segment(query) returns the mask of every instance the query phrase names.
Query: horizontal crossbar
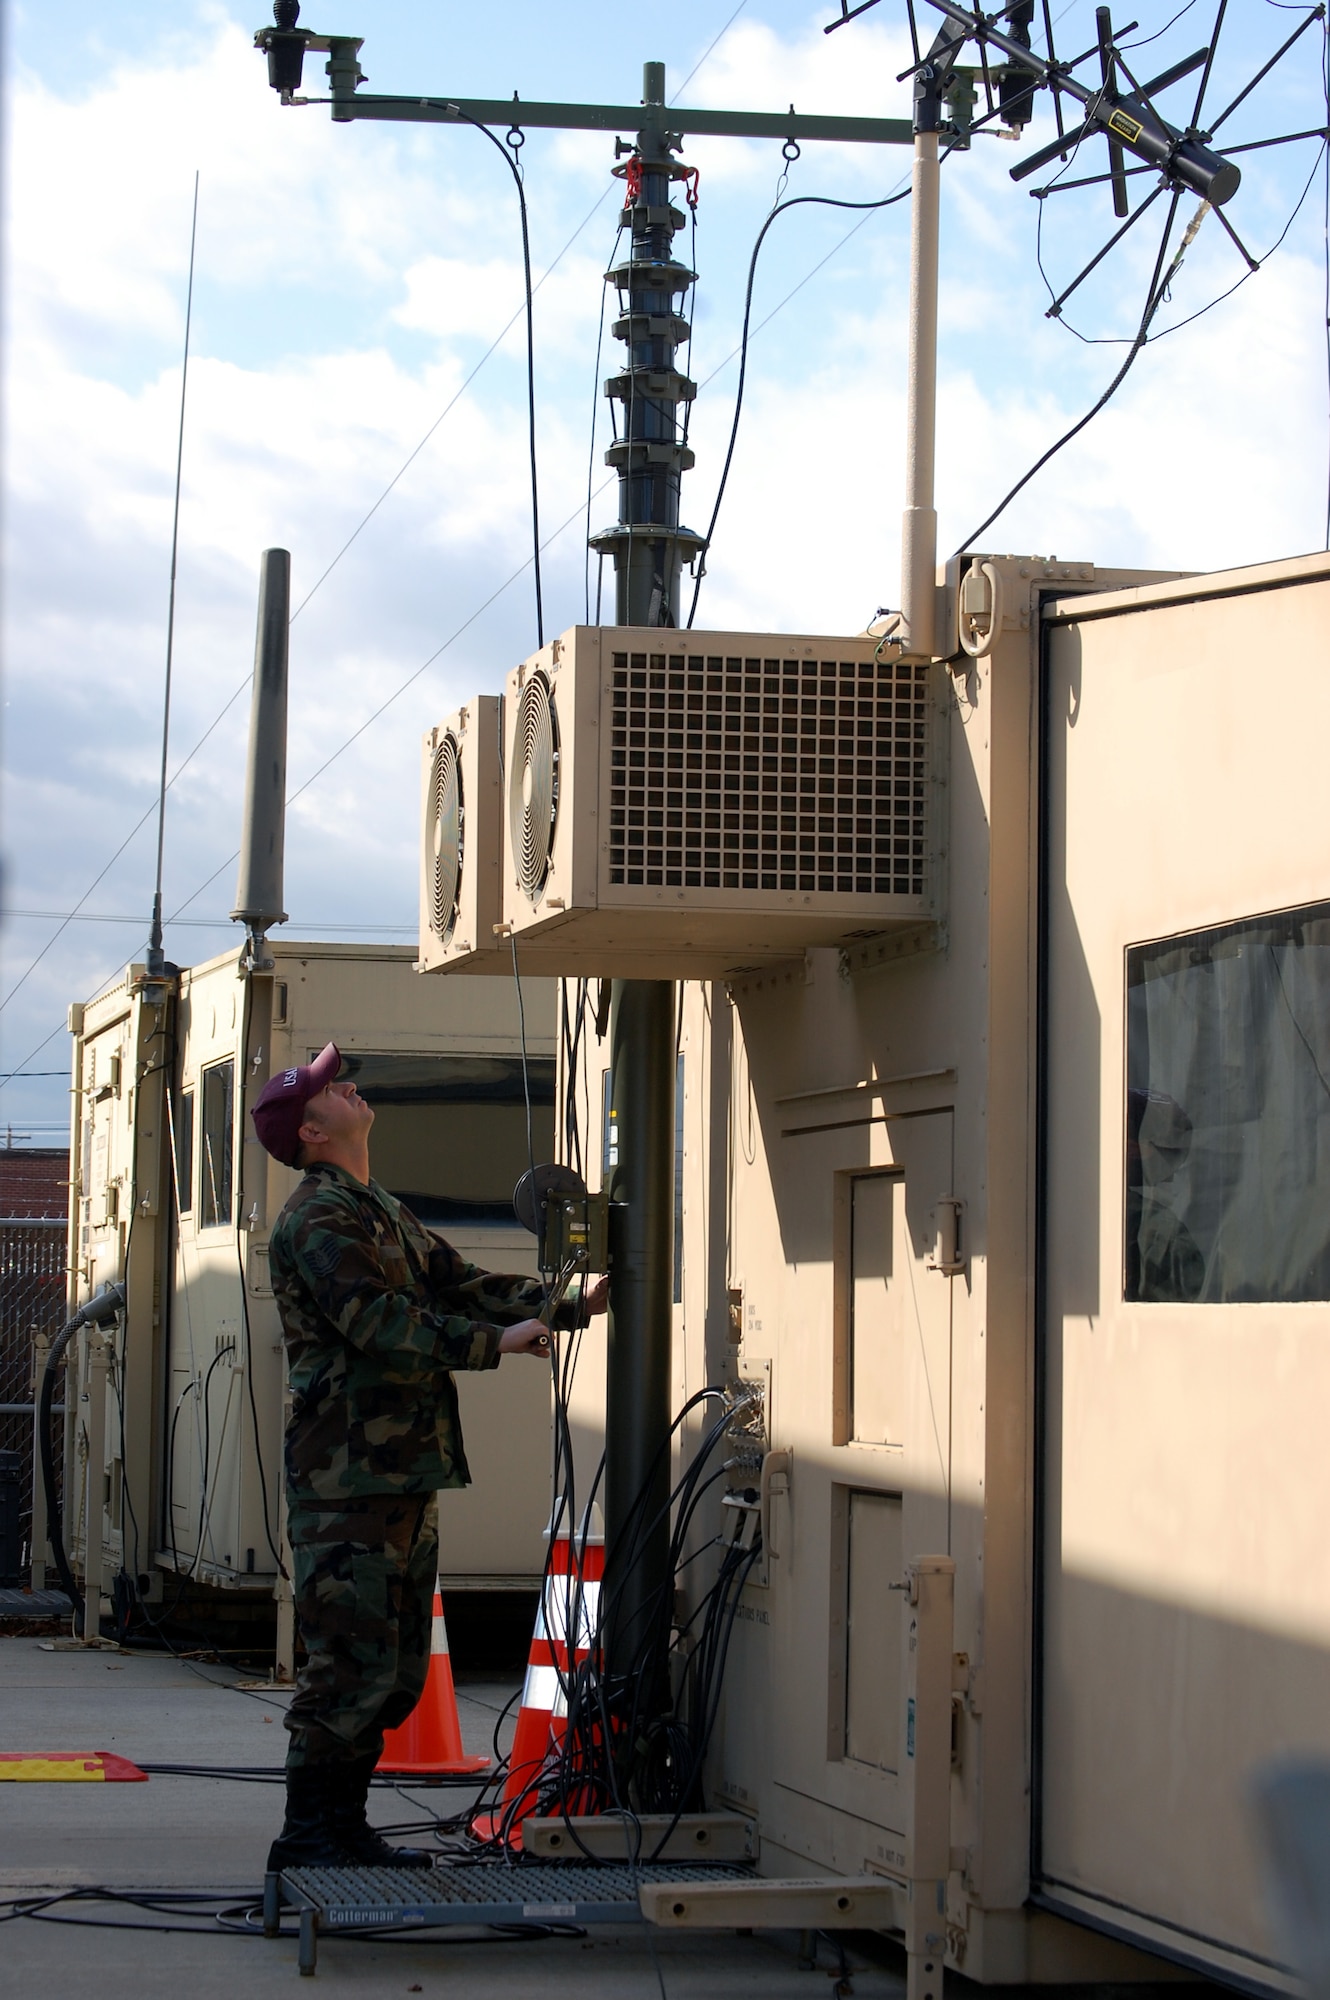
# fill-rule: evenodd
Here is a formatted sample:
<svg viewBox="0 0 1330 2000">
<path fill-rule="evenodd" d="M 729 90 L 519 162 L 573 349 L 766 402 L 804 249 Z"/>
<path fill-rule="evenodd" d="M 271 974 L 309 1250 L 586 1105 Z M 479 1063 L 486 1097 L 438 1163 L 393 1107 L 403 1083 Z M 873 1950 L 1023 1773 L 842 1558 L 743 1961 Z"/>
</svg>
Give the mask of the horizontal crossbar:
<svg viewBox="0 0 1330 2000">
<path fill-rule="evenodd" d="M 591 105 L 436 97 L 409 97 L 337 92 L 332 99 L 336 118 L 432 123 L 474 122 L 505 127 L 634 133 L 644 126 L 658 107 Z M 785 139 L 910 146 L 914 142 L 911 121 L 903 119 L 880 119 L 810 114 L 691 110 L 671 105 L 658 114 L 669 133 L 679 135 Z"/>
</svg>

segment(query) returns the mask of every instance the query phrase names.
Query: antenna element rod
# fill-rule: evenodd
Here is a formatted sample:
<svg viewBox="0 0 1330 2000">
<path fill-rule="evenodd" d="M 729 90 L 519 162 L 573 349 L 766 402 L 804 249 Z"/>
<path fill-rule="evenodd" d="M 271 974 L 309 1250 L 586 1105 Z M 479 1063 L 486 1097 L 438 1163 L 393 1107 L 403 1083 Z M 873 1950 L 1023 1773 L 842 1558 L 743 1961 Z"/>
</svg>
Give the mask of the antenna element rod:
<svg viewBox="0 0 1330 2000">
<path fill-rule="evenodd" d="M 183 446 L 196 244 L 199 174 L 196 169 L 193 198 L 179 420 L 172 531 L 160 777 L 154 903 L 146 964 L 149 977 L 161 977 L 165 964 L 163 943 L 162 896 L 165 814 L 173 653 L 173 646 Z"/>
</svg>

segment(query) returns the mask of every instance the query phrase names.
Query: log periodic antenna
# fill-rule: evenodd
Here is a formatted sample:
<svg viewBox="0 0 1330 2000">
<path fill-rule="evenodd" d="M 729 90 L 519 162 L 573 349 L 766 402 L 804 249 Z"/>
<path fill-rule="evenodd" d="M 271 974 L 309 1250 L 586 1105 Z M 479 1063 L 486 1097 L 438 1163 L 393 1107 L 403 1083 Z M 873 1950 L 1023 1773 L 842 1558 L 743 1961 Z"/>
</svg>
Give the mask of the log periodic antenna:
<svg viewBox="0 0 1330 2000">
<path fill-rule="evenodd" d="M 999 117 L 1006 130 L 1020 132 L 1031 119 L 1036 94 L 1049 90 L 1057 135 L 1016 164 L 1010 177 L 1019 184 L 1060 160 L 1061 170 L 1031 193 L 1042 202 L 1053 194 L 1102 184 L 1110 188 L 1117 229 L 1052 300 L 1048 316 L 1058 317 L 1066 300 L 1103 261 L 1164 192 L 1196 195 L 1207 205 L 1251 272 L 1259 266 L 1224 210 L 1242 184 L 1236 154 L 1311 138 L 1330 140 L 1325 127 L 1279 135 L 1216 150 L 1212 142 L 1234 112 L 1326 12 L 1324 3 L 1313 7 L 1218 114 L 1207 117 L 1206 106 L 1229 0 L 1218 0 L 1207 42 L 1144 81 L 1133 71 L 1134 48 L 1124 40 L 1139 23 L 1115 27 L 1109 5 L 1096 7 L 1094 43 L 1068 60 L 1058 58 L 1048 0 L 1039 0 L 1045 45 L 1042 55 L 1030 45 L 1036 0 L 1014 0 L 991 15 L 953 0 L 925 0 L 945 21 L 928 55 L 901 77 L 955 67 L 966 42 L 973 42 L 980 58 L 988 101 L 986 112 L 971 122 L 973 132 Z M 1184 122 L 1172 123 L 1159 104 L 1167 92 L 1199 72 L 1199 84 Z M 1089 143 L 1103 137 L 1107 150 L 1106 168 L 1067 179 L 1066 171 Z M 1133 209 L 1128 180 L 1157 174 L 1159 178 Z M 1076 72 L 1092 63 L 1099 74 L 1082 77 Z M 995 98 L 989 52 L 997 59 Z"/>
<path fill-rule="evenodd" d="M 922 0 L 944 19 L 932 46 L 900 75 L 914 79 L 917 145 L 922 146 L 940 100 L 961 144 L 986 127 L 1018 140 L 1032 118 L 1035 98 L 1048 90 L 1057 134 L 1010 170 L 1017 184 L 1061 161 L 1049 182 L 1030 191 L 1041 203 L 1054 193 L 1104 185 L 1110 190 L 1115 229 L 1074 276 L 1051 295 L 1048 317 L 1061 318 L 1065 303 L 1161 199 L 1163 225 L 1153 258 L 1154 278 L 1123 365 L 1092 409 L 1035 462 L 975 532 L 981 535 L 1043 464 L 1105 406 L 1152 335 L 1152 323 L 1202 222 L 1211 214 L 1244 263 L 1239 284 L 1265 261 L 1253 255 L 1226 210 L 1241 186 L 1240 153 L 1316 138 L 1330 159 L 1330 103 L 1326 125 L 1215 148 L 1216 134 L 1315 23 L 1326 19 L 1326 5 L 1315 4 L 1217 115 L 1206 111 L 1228 0 L 1218 0 L 1207 43 L 1143 81 L 1135 72 L 1136 49 L 1157 36 L 1129 43 L 1136 21 L 1115 29 L 1108 4 L 1097 6 L 1095 41 L 1067 61 L 1055 49 L 1049 0 L 1040 0 L 1044 52 L 1031 44 L 1036 0 L 1010 0 L 991 14 L 948 0 Z M 912 654 L 933 639 L 924 540 L 931 500 L 923 458 L 907 457 L 907 506 L 902 568 L 903 611 L 889 641 Z M 917 371 L 912 349 L 910 410 L 919 404 L 919 436 L 931 428 L 932 371 Z M 1166 92 L 1200 72 L 1190 110 L 1173 123 L 1159 105 Z M 1068 171 L 1100 137 L 1106 142 L 1105 169 L 1068 178 Z M 1199 199 L 1177 249 L 1170 248 L 1180 203 L 1189 194 Z M 1148 189 L 1133 207 L 1128 182 L 1143 174 Z M 979 69 L 960 66 L 967 44 L 975 45 Z M 956 117 L 965 103 L 977 108 L 980 82 L 985 102 L 972 116 Z M 912 297 L 911 327 L 920 324 L 918 302 Z M 1076 73 L 1088 64 L 1098 72 L 1084 77 Z M 962 554 L 977 537 L 971 535 L 955 553 Z M 906 0 L 913 29 L 915 0 Z M 927 306 L 931 288 L 918 294 Z"/>
<path fill-rule="evenodd" d="M 1109 179 L 1121 180 L 1123 153 L 1130 153 L 1181 191 L 1192 191 L 1219 208 L 1236 193 L 1242 175 L 1234 163 L 1211 150 L 1195 119 L 1182 129 L 1171 124 L 1155 107 L 1154 96 L 1199 69 L 1211 69 L 1213 41 L 1142 85 L 1132 78 L 1105 7 L 1098 8 L 1096 41 L 1070 61 L 1059 61 L 1052 46 L 1052 25 L 1047 7 L 1044 14 L 1048 53 L 1040 55 L 1030 41 L 1035 0 L 1014 0 L 991 17 L 952 0 L 926 0 L 946 21 L 927 55 L 899 78 L 952 71 L 967 43 L 973 41 L 979 56 L 988 102 L 985 114 L 971 123 L 978 130 L 997 115 L 1008 129 L 1022 130 L 1032 116 L 1034 95 L 1041 87 L 1051 91 L 1059 129 L 1056 137 L 1010 170 L 1018 183 L 1093 135 L 1102 134 L 1109 143 Z M 1093 58 L 1099 63 L 1098 82 L 1087 82 L 1075 72 Z M 1068 128 L 1061 107 L 1068 97 L 1080 113 L 1079 121 Z M 990 51 L 998 58 L 999 90 L 994 100 Z M 1119 88 L 1119 66 L 1130 88 Z"/>
</svg>

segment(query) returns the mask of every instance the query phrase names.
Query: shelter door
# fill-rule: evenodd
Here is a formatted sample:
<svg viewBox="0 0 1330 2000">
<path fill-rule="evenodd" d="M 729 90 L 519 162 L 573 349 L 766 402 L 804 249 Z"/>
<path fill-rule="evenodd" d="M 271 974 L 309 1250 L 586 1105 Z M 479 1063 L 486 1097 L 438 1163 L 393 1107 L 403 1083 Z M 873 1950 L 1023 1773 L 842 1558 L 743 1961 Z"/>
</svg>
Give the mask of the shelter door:
<svg viewBox="0 0 1330 2000">
<path fill-rule="evenodd" d="M 1313 762 L 1330 726 L 1326 676 L 1296 673 L 1297 663 L 1323 657 L 1330 585 L 1319 583 L 1055 624 L 1049 643 L 1050 760 L 1046 798 L 1049 927 L 1045 1397 L 1042 1481 L 1045 1555 L 1038 1864 L 1047 1895 L 1142 1939 L 1267 1984 L 1280 1946 L 1268 1934 L 1249 1796 L 1256 1771 L 1288 1750 L 1330 1752 L 1330 1456 L 1324 1445 L 1330 1378 L 1330 911 L 1323 781 Z M 1286 668 L 1287 709 L 1271 706 Z"/>
<path fill-rule="evenodd" d="M 945 1110 L 808 1135 L 786 1134 L 785 1161 L 790 1198 L 815 1205 L 832 1258 L 797 1264 L 788 1277 L 793 1289 L 773 1355 L 774 1442 L 792 1446 L 790 1498 L 772 1502 L 768 1598 L 774 1638 L 787 1659 L 776 1678 L 775 1776 L 782 1789 L 854 1817 L 854 1827 L 826 1837 L 863 1843 L 863 1821 L 882 1830 L 878 1857 L 899 1865 L 905 1725 L 903 1682 L 904 1564 L 915 1555 L 948 1552 L 950 1523 L 951 1282 L 930 1266 L 937 1198 L 952 1192 L 952 1114 Z"/>
</svg>

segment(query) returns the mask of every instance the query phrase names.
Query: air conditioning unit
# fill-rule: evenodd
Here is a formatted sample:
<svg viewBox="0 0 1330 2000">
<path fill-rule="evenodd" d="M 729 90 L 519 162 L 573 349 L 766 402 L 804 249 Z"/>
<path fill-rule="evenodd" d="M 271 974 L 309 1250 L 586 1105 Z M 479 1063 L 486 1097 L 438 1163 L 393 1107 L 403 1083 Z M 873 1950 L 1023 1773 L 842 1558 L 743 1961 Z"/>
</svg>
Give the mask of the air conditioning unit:
<svg viewBox="0 0 1330 2000">
<path fill-rule="evenodd" d="M 501 699 L 495 696 L 478 696 L 425 736 L 422 745 L 422 856 L 418 970 L 425 971 L 467 970 L 486 973 L 500 970 L 510 951 L 496 931 L 501 923 L 502 787 Z"/>
<path fill-rule="evenodd" d="M 714 977 L 821 946 L 919 926 L 937 917 L 943 730 L 938 726 L 943 670 L 882 655 L 874 639 L 575 626 L 509 674 L 505 698 L 503 922 L 532 971 L 650 977 Z"/>
</svg>

